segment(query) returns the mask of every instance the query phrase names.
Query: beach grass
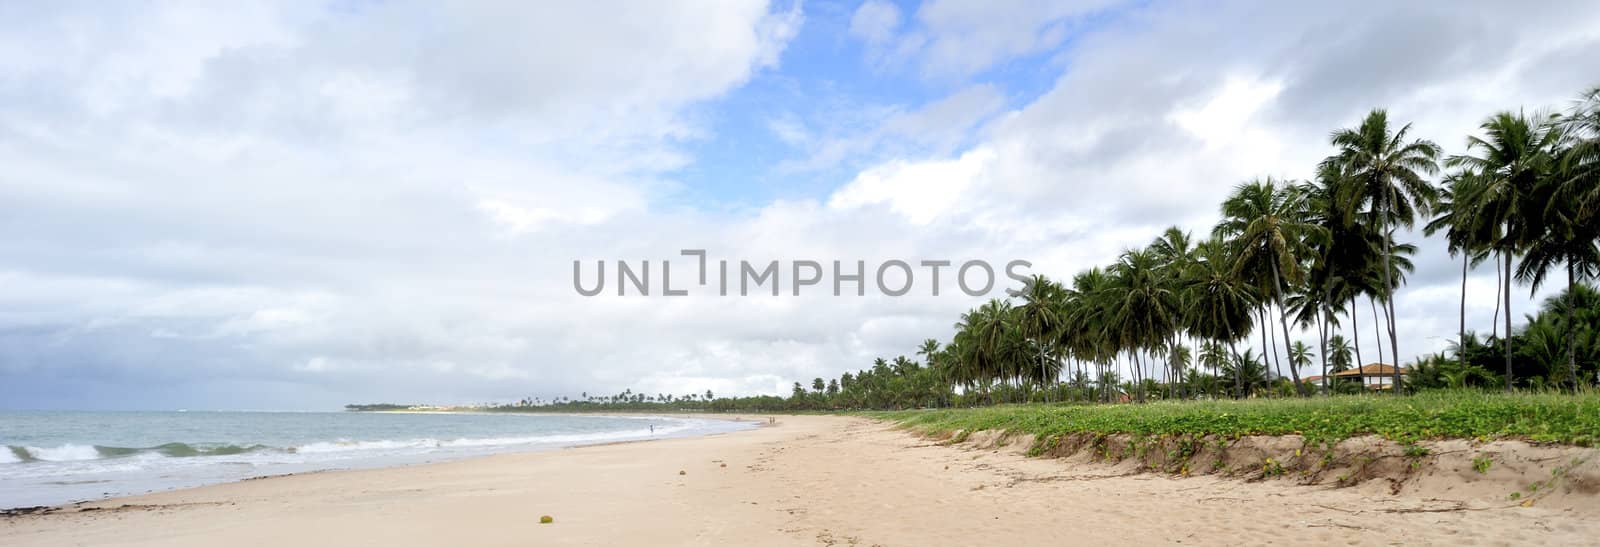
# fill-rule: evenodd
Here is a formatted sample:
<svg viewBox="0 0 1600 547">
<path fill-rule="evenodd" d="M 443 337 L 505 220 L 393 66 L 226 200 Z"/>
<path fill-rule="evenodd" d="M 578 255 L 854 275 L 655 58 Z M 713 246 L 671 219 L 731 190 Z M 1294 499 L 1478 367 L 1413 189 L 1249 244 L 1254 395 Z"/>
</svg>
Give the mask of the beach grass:
<svg viewBox="0 0 1600 547">
<path fill-rule="evenodd" d="M 1186 436 L 1301 435 L 1309 442 L 1333 442 L 1361 435 L 1376 435 L 1402 443 L 1431 439 L 1460 438 L 1482 440 L 1520 439 L 1534 442 L 1592 446 L 1600 441 L 1600 394 L 1517 393 L 1510 394 L 1469 391 L 1437 391 L 1403 397 L 1375 394 L 1308 398 L 1161 402 L 1112 405 L 1058 404 L 1003 405 L 994 407 L 873 412 L 870 416 L 892 420 L 924 433 L 995 430 L 1051 436 L 1080 433 Z"/>
</svg>

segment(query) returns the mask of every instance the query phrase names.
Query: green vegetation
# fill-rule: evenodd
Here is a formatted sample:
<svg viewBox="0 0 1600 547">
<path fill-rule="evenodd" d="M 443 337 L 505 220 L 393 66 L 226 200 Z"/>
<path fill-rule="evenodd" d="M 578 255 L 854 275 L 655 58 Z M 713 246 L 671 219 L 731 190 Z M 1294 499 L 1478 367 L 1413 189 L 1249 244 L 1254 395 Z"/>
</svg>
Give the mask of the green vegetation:
<svg viewBox="0 0 1600 547">
<path fill-rule="evenodd" d="M 1486 474 L 1492 466 L 1493 459 L 1485 455 L 1475 456 L 1473 460 L 1473 469 L 1480 474 Z"/>
<path fill-rule="evenodd" d="M 1354 395 L 1319 398 L 1271 400 L 1164 402 L 1141 405 L 1007 405 L 979 408 L 876 412 L 869 415 L 897 421 L 928 434 L 998 430 L 1032 434 L 1046 438 L 1076 433 L 1185 437 L 1301 434 L 1311 444 L 1333 443 L 1354 436 L 1373 434 L 1412 446 L 1416 440 L 1448 438 L 1489 439 L 1521 439 L 1589 446 L 1600 440 L 1600 394 L 1495 394 L 1463 391 L 1422 393 L 1405 399 L 1375 395 Z M 1419 447 L 1407 456 L 1424 457 L 1427 450 Z"/>
<path fill-rule="evenodd" d="M 386 411 L 407 410 L 412 408 L 416 405 L 384 403 L 377 403 L 373 404 L 348 404 L 344 406 L 345 410 L 350 411 Z"/>
</svg>

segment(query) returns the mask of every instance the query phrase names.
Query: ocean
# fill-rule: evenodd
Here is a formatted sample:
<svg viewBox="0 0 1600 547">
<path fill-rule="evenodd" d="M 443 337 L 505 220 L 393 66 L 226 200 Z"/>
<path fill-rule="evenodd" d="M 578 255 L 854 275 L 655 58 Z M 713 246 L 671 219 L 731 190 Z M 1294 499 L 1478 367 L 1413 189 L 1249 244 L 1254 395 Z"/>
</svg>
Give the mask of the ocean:
<svg viewBox="0 0 1600 547">
<path fill-rule="evenodd" d="M 0 411 L 0 508 L 52 505 L 240 480 L 253 477 L 333 469 L 368 468 L 434 462 L 502 452 L 542 450 L 596 443 L 711 434 L 754 427 L 754 423 L 702 418 L 639 416 L 622 417 L 527 414 L 294 412 L 98 412 Z"/>
</svg>

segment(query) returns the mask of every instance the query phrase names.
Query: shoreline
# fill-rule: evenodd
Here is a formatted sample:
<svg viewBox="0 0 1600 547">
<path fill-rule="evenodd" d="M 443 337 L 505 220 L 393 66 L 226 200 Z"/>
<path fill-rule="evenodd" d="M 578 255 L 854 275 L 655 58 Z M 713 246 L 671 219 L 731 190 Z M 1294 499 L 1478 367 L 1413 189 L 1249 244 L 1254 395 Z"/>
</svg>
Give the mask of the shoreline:
<svg viewBox="0 0 1600 547">
<path fill-rule="evenodd" d="M 118 500 L 235 483 L 318 473 L 376 470 L 452 463 L 502 455 L 556 451 L 622 443 L 641 443 L 740 432 L 765 426 L 765 420 L 754 420 L 742 415 L 715 416 L 716 421 L 753 424 L 745 429 L 723 430 L 716 427 L 703 427 L 699 430 L 650 433 L 636 438 L 504 445 L 501 448 L 474 452 L 443 452 L 435 454 L 373 454 L 355 459 L 325 461 L 327 462 L 275 463 L 281 470 L 263 469 L 260 474 L 236 475 L 230 477 L 190 477 L 186 479 L 167 474 L 171 472 L 152 472 L 174 480 L 168 485 L 145 489 L 125 486 L 122 492 L 0 506 L 0 519 L 19 515 L 51 513 Z M 566 414 L 565 417 L 606 418 L 624 417 L 646 419 L 683 420 L 693 417 L 662 413 L 620 415 L 622 414 Z M 38 484 L 110 484 L 127 478 L 74 481 L 68 476 L 65 481 Z M 499 413 L 368 411 L 370 413 L 494 415 Z M 231 462 L 207 462 L 208 466 L 228 466 Z M 45 497 L 67 498 L 59 494 Z"/>
<path fill-rule="evenodd" d="M 1576 543 L 1600 535 L 1596 510 L 1483 503 L 1468 492 L 1393 495 L 1373 488 L 1302 486 L 1287 480 L 1247 480 L 1213 476 L 1180 477 L 1099 464 L 1027 456 L 1025 443 L 941 443 L 868 418 L 836 416 L 781 416 L 776 425 L 714 435 L 574 447 L 566 450 L 498 454 L 433 464 L 273 477 L 79 504 L 62 511 L 0 518 L 0 545 L 214 545 L 223 543 L 325 545 L 361 544 L 420 545 L 968 545 L 979 540 L 1009 545 L 1048 545 L 1071 544 L 1181 544 L 1454 543 L 1466 538 L 1513 543 Z M 544 514 L 554 517 L 553 524 L 538 524 Z"/>
</svg>

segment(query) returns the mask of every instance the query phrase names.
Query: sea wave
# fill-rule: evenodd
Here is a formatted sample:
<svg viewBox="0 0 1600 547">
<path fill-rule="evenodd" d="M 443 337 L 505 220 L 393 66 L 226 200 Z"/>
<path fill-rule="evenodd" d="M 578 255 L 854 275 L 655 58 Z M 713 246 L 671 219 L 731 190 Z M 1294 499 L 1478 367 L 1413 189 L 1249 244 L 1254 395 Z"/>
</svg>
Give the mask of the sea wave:
<svg viewBox="0 0 1600 547">
<path fill-rule="evenodd" d="M 66 444 L 50 447 L 9 445 L 0 450 L 0 464 L 25 464 L 35 462 L 75 462 L 132 458 L 184 458 L 239 455 L 257 453 L 305 455 L 384 452 L 428 451 L 442 449 L 474 449 L 532 445 L 582 444 L 634 439 L 673 434 L 693 429 L 695 425 L 686 421 L 654 428 L 585 433 L 555 433 L 526 436 L 445 439 L 429 438 L 367 440 L 345 439 L 315 442 L 283 447 L 276 447 L 259 444 L 235 444 L 171 442 L 149 447 L 127 447 L 81 444 Z"/>
<path fill-rule="evenodd" d="M 231 455 L 271 449 L 263 445 L 244 445 L 171 442 L 151 447 L 127 447 L 75 444 L 65 444 L 49 447 L 9 445 L 0 451 L 0 464 L 10 464 L 36 462 L 68 462 L 123 458 L 143 455 L 171 457 L 189 457 Z"/>
</svg>

